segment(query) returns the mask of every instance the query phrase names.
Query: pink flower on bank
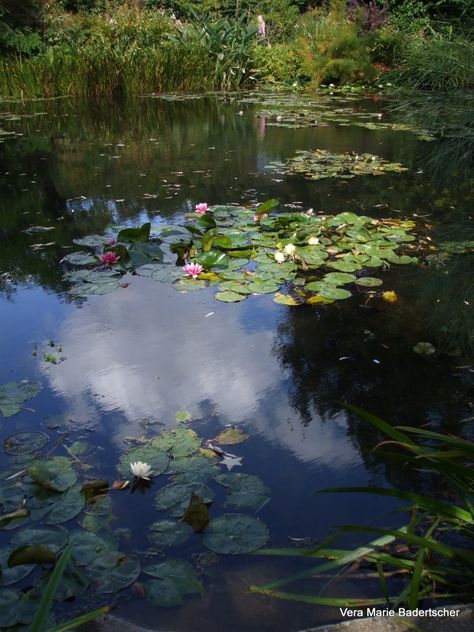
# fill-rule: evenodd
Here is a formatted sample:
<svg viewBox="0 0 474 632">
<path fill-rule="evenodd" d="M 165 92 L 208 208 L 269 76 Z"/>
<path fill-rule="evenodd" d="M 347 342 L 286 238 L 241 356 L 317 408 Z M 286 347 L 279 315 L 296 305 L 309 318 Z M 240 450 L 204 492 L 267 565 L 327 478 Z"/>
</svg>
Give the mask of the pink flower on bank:
<svg viewBox="0 0 474 632">
<path fill-rule="evenodd" d="M 117 263 L 120 258 L 121 257 L 117 256 L 115 252 L 108 251 L 101 255 L 100 259 L 103 265 L 108 266 Z"/>
<path fill-rule="evenodd" d="M 110 238 L 108 241 L 108 246 L 112 246 L 116 245 L 117 241 L 115 238 Z"/>
<path fill-rule="evenodd" d="M 190 276 L 193 278 L 197 278 L 197 277 L 203 270 L 203 266 L 197 263 L 187 263 L 183 268 L 184 271 L 186 275 Z"/>
<path fill-rule="evenodd" d="M 254 221 L 260 221 L 267 217 L 268 217 L 268 213 L 263 213 L 259 214 L 255 214 L 254 217 Z"/>
<path fill-rule="evenodd" d="M 203 214 L 207 212 L 208 208 L 208 204 L 204 202 L 200 203 L 195 206 L 195 212 L 201 214 Z"/>
</svg>

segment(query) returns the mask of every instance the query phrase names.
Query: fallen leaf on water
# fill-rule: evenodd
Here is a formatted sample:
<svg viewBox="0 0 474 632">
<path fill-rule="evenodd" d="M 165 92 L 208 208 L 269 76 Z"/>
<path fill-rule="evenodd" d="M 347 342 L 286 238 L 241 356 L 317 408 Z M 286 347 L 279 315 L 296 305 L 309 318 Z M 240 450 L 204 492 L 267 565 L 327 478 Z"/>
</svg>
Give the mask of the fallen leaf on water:
<svg viewBox="0 0 474 632">
<path fill-rule="evenodd" d="M 196 533 L 203 531 L 209 522 L 209 517 L 208 506 L 201 497 L 193 493 L 190 500 L 189 505 L 180 521 L 187 523 Z"/>
<path fill-rule="evenodd" d="M 130 484 L 130 481 L 126 480 L 127 481 L 123 481 L 117 480 L 119 481 L 114 481 L 114 482 L 111 487 L 111 489 L 119 491 L 128 488 Z"/>
<path fill-rule="evenodd" d="M 219 464 L 227 467 L 228 471 L 232 470 L 233 467 L 240 466 L 242 465 L 241 460 L 242 462 L 242 457 L 238 457 L 234 455 L 227 454 L 220 462 Z"/>
</svg>

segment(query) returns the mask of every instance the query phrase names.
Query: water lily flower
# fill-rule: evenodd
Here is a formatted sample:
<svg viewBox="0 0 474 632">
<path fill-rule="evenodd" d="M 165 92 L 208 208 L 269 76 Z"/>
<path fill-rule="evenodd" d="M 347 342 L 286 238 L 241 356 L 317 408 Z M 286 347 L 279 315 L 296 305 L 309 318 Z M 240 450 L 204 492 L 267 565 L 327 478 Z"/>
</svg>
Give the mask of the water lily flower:
<svg viewBox="0 0 474 632">
<path fill-rule="evenodd" d="M 308 245 L 315 245 L 319 244 L 319 238 L 317 237 L 310 237 L 307 241 Z"/>
<path fill-rule="evenodd" d="M 130 470 L 133 476 L 137 478 L 149 481 L 151 480 L 152 470 L 149 464 L 138 461 L 134 463 L 130 463 Z"/>
<path fill-rule="evenodd" d="M 296 249 L 295 245 L 291 243 L 288 244 L 284 246 L 284 253 L 289 256 L 293 255 L 295 253 Z"/>
<path fill-rule="evenodd" d="M 112 265 L 116 263 L 117 263 L 120 258 L 115 252 L 109 251 L 101 255 L 100 259 L 103 265 L 108 266 Z"/>
<path fill-rule="evenodd" d="M 203 214 L 207 212 L 208 208 L 208 204 L 204 202 L 200 203 L 198 203 L 195 207 L 195 212 L 201 214 Z"/>
<path fill-rule="evenodd" d="M 265 218 L 268 217 L 268 213 L 263 213 L 259 214 L 255 214 L 254 217 L 254 221 L 260 221 Z"/>
<path fill-rule="evenodd" d="M 279 263 L 283 263 L 285 261 L 285 257 L 284 253 L 280 252 L 281 251 L 276 251 L 274 255 L 275 260 Z"/>
<path fill-rule="evenodd" d="M 184 271 L 186 275 L 190 276 L 193 278 L 197 278 L 197 277 L 203 270 L 203 266 L 197 263 L 187 263 L 183 268 Z"/>
<path fill-rule="evenodd" d="M 112 246 L 116 245 L 117 241 L 115 238 L 110 238 L 108 241 L 108 246 Z"/>
</svg>

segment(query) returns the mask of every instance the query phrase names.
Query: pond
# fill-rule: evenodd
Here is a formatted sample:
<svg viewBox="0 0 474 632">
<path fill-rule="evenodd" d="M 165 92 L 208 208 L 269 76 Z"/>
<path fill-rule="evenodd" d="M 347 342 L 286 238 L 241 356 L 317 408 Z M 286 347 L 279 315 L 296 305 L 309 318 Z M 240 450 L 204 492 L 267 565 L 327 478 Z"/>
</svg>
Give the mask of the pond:
<svg viewBox="0 0 474 632">
<path fill-rule="evenodd" d="M 58 620 L 110 603 L 118 615 L 151 628 L 183 632 L 258 631 L 287 632 L 340 619 L 339 608 L 276 599 L 250 590 L 312 567 L 306 560 L 257 554 L 259 546 L 296 547 L 324 542 L 342 524 L 398 525 L 403 518 L 394 499 L 315 492 L 324 488 L 350 485 L 411 487 L 415 484 L 396 463 L 382 461 L 373 449 L 382 437 L 344 406 L 345 401 L 393 422 L 461 432 L 462 420 L 472 416 L 473 282 L 472 155 L 464 137 L 439 132 L 439 118 L 378 94 L 336 93 L 329 89 L 316 94 L 254 93 L 184 97 L 148 97 L 95 107 L 64 100 L 0 104 L 0 301 L 1 349 L 0 384 L 15 383 L 7 394 L 0 388 L 0 519 L 26 498 L 25 516 L 0 522 L 0 553 L 3 563 L 18 545 L 46 544 L 61 549 L 69 536 L 81 548 L 80 573 L 69 577 L 55 611 Z M 216 300 L 213 284 L 199 291 L 176 291 L 176 285 L 128 270 L 111 292 L 71 293 L 71 274 L 78 269 L 62 259 L 77 251 L 95 252 L 74 242 L 96 234 L 116 238 L 119 230 L 151 223 L 151 235 L 166 235 L 166 225 L 181 226 L 201 202 L 230 214 L 232 204 L 243 214 L 269 199 L 279 200 L 269 217 L 297 213 L 311 219 L 347 213 L 367 216 L 367 226 L 398 226 L 411 219 L 408 265 L 385 265 L 364 275 L 382 280 L 382 285 L 351 284 L 346 300 L 330 300 L 304 303 L 296 291 L 290 304 L 278 304 L 273 290 L 251 293 L 233 303 Z M 0 628 L 29 622 L 28 614 L 16 621 L 11 608 L 14 599 L 29 593 L 34 604 L 47 576 L 49 564 L 33 564 L 17 575 L 0 577 L 0 597 L 7 604 Z M 145 460 L 153 438 L 173 458 L 150 483 L 127 484 L 129 460 Z M 210 506 L 208 529 L 179 522 L 191 499 L 190 480 Z M 336 597 L 365 597 L 375 589 L 348 575 L 321 593 Z M 381 158 L 400 167 L 373 175 L 354 175 L 355 164 L 367 153 L 366 168 L 373 170 Z M 317 594 L 327 582 L 317 578 L 284 586 L 288 590 Z M 330 159 L 321 178 L 304 159 L 318 148 Z M 346 535 L 345 547 L 368 542 L 359 534 Z M 214 522 L 227 513 L 233 516 L 227 525 Z M 117 572 L 118 550 L 127 561 Z M 182 578 L 172 583 L 173 568 Z"/>
</svg>

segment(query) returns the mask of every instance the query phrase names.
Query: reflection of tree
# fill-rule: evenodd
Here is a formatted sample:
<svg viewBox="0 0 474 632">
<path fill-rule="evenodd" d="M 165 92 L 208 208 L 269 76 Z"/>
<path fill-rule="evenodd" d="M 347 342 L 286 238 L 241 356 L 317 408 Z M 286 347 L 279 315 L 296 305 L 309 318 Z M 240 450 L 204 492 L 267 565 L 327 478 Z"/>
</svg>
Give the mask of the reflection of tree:
<svg viewBox="0 0 474 632">
<path fill-rule="evenodd" d="M 432 358 L 419 357 L 412 350 L 413 345 L 420 340 L 431 340 L 437 344 L 438 323 L 433 324 L 427 319 L 431 312 L 431 302 L 425 304 L 421 293 L 426 275 L 410 270 L 403 270 L 398 278 L 384 275 L 386 289 L 396 286 L 399 297 L 398 303 L 390 304 L 375 298 L 367 304 L 363 296 L 318 309 L 306 307 L 290 310 L 279 324 L 273 352 L 282 365 L 290 371 L 289 388 L 292 404 L 305 424 L 309 424 L 314 414 L 321 416 L 327 423 L 331 423 L 331 417 L 342 410 L 341 402 L 347 402 L 378 415 L 394 424 L 441 426 L 455 432 L 461 431 L 460 420 L 472 414 L 468 401 L 469 383 L 463 383 L 456 373 L 456 360 L 442 354 Z M 384 437 L 355 416 L 351 416 L 347 431 L 357 444 L 369 468 L 380 462 L 377 453 L 369 452 Z M 407 483 L 399 466 L 385 463 L 386 473 L 392 483 L 403 487 Z M 449 320 L 442 324 L 449 328 Z"/>
</svg>

